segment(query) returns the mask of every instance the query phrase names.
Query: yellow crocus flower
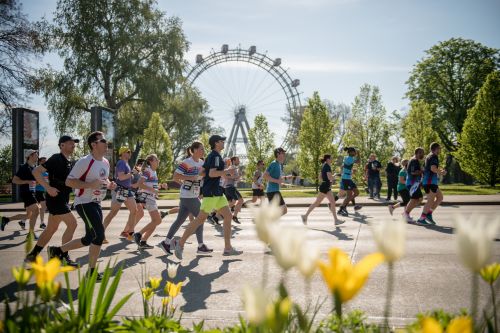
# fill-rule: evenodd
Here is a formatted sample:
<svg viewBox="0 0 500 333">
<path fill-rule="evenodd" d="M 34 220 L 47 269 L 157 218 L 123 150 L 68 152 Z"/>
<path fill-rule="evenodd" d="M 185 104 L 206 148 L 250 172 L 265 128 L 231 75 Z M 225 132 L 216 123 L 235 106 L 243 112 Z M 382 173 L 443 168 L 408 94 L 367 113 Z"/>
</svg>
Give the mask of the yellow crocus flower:
<svg viewBox="0 0 500 333">
<path fill-rule="evenodd" d="M 453 319 L 449 324 L 446 330 L 446 333 L 472 333 L 473 331 L 472 319 L 467 316 L 461 316 Z M 444 333 L 444 330 L 436 319 L 429 317 L 425 317 L 427 318 L 422 319 L 421 326 L 422 324 L 422 333 Z"/>
<path fill-rule="evenodd" d="M 59 282 L 53 281 L 47 281 L 38 286 L 38 291 L 40 296 L 43 301 L 48 302 L 50 301 L 59 294 L 60 289 L 61 285 Z"/>
<path fill-rule="evenodd" d="M 162 280 L 162 278 L 158 278 L 150 277 L 149 280 L 151 287 L 151 288 L 155 289 L 159 288 L 160 284 Z"/>
<path fill-rule="evenodd" d="M 488 283 L 491 285 L 496 281 L 500 274 L 500 263 L 494 263 L 492 264 L 487 266 L 481 269 L 480 272 L 481 277 Z"/>
<path fill-rule="evenodd" d="M 61 267 L 61 261 L 57 258 L 53 258 L 49 260 L 45 265 L 43 259 L 40 255 L 38 255 L 35 262 L 31 266 L 34 272 L 36 282 L 39 287 L 43 286 L 44 283 L 48 282 L 52 282 L 58 274 L 74 270 L 74 267 L 69 266 L 65 266 Z"/>
<path fill-rule="evenodd" d="M 26 269 L 23 267 L 13 267 L 12 269 L 12 273 L 15 280 L 21 287 L 25 286 L 29 281 L 32 275 L 31 271 Z"/>
<path fill-rule="evenodd" d="M 347 254 L 343 251 L 337 248 L 332 248 L 329 252 L 329 262 L 318 262 L 318 265 L 325 281 L 332 294 L 338 294 L 342 303 L 346 302 L 353 298 L 356 294 L 363 286 L 372 270 L 378 265 L 383 262 L 385 258 L 382 253 L 375 253 L 367 255 L 358 263 L 353 265 Z"/>
<path fill-rule="evenodd" d="M 170 298 L 166 297 L 165 296 L 162 300 L 162 303 L 163 307 L 167 307 L 170 301 Z"/>
<path fill-rule="evenodd" d="M 167 281 L 167 284 L 165 288 L 165 292 L 171 297 L 173 298 L 177 297 L 180 292 L 181 292 L 182 284 L 184 282 L 180 282 L 176 284 L 175 284 L 169 281 Z"/>
<path fill-rule="evenodd" d="M 147 288 L 141 288 L 141 291 L 143 296 L 145 300 L 149 300 L 153 295 L 154 294 L 154 290 L 150 287 L 145 287 Z"/>
</svg>

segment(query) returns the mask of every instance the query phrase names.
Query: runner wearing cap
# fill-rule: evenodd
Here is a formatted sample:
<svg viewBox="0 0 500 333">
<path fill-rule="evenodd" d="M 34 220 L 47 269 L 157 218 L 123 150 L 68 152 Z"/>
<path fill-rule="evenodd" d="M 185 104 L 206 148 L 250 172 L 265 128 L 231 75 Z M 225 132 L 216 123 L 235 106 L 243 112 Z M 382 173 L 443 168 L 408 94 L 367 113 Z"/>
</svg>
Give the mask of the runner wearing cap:
<svg viewBox="0 0 500 333">
<path fill-rule="evenodd" d="M 359 152 L 353 147 L 347 147 L 343 149 L 349 154 L 344 157 L 343 163 L 343 167 L 341 179 L 343 189 L 347 192 L 347 194 L 338 212 L 341 216 L 349 216 L 346 208 L 350 201 L 359 195 L 359 191 L 356 185 L 352 179 L 352 170 L 355 164 L 360 164 L 360 156 Z"/>
<path fill-rule="evenodd" d="M 239 255 L 243 251 L 239 251 L 232 247 L 231 242 L 231 221 L 232 215 L 228 205 L 228 201 L 223 194 L 223 190 L 220 184 L 221 177 L 229 177 L 234 175 L 234 169 L 226 168 L 220 153 L 224 148 L 224 142 L 226 138 L 218 135 L 213 135 L 208 139 L 212 150 L 207 157 L 203 165 L 205 175 L 203 181 L 202 193 L 203 197 L 200 212 L 194 221 L 189 223 L 181 239 L 174 237 L 170 246 L 173 247 L 175 255 L 178 259 L 182 259 L 184 245 L 187 240 L 207 218 L 210 213 L 214 210 L 218 211 L 223 217 L 224 248 L 223 255 L 226 256 Z"/>
<path fill-rule="evenodd" d="M 40 224 L 40 229 L 44 229 L 46 228 L 46 224 L 44 223 L 45 211 L 47 210 L 45 196 L 46 196 L 45 189 L 41 184 L 42 183 L 37 182 L 35 189 L 35 197 L 36 199 L 40 205 L 40 215 L 39 213 L 41 223 Z M 46 157 L 39 157 L 37 164 L 37 165 L 41 165 L 45 163 L 47 159 Z M 48 182 L 48 172 L 44 171 L 42 174 L 43 179 L 47 182 Z"/>
<path fill-rule="evenodd" d="M 280 185 L 284 183 L 285 176 L 283 170 L 283 165 L 286 156 L 286 152 L 283 148 L 279 147 L 274 150 L 275 161 L 271 162 L 264 174 L 264 178 L 267 182 L 266 194 L 269 201 L 271 202 L 273 199 L 278 201 L 280 206 L 282 209 L 282 215 L 285 215 L 287 212 L 287 207 L 285 202 L 280 192 Z"/>
<path fill-rule="evenodd" d="M 21 198 L 24 203 L 24 206 L 26 210 L 26 214 L 18 214 L 9 218 L 5 217 L 2 217 L 0 227 L 2 231 L 4 230 L 6 225 L 12 220 L 22 220 L 18 223 L 24 231 L 25 227 L 24 219 L 29 219 L 29 232 L 27 236 L 28 238 L 31 234 L 36 240 L 37 238 L 34 232 L 35 225 L 39 214 L 39 205 L 35 197 L 35 193 L 36 181 L 32 173 L 38 159 L 38 151 L 29 149 L 25 153 L 25 157 L 26 163 L 22 164 L 13 178 L 12 183 L 19 185 L 19 189 Z"/>
<path fill-rule="evenodd" d="M 131 156 L 131 150 L 127 147 L 121 147 L 119 150 L 119 159 L 115 167 L 115 180 L 117 187 L 112 192 L 111 190 L 112 196 L 110 211 L 104 219 L 104 229 L 106 230 L 109 225 L 120 209 L 123 202 L 129 211 L 129 216 L 127 222 L 121 235 L 127 237 L 133 234 L 134 227 L 136 222 L 137 210 L 137 205 L 135 199 L 135 193 L 132 188 L 132 180 L 138 172 L 136 168 L 131 169 L 128 163 Z M 108 243 L 108 241 L 104 239 L 104 243 Z"/>
<path fill-rule="evenodd" d="M 59 142 L 60 153 L 52 155 L 46 162 L 40 165 L 33 170 L 33 174 L 38 183 L 46 190 L 46 203 L 49 213 L 48 221 L 46 229 L 41 233 L 38 241 L 32 250 L 26 257 L 25 262 L 31 262 L 35 261 L 36 257 L 49 242 L 52 237 L 57 230 L 61 222 L 66 223 L 66 229 L 62 236 L 62 245 L 72 240 L 75 231 L 77 227 L 77 222 L 75 217 L 71 211 L 69 205 L 69 200 L 72 189 L 64 184 L 71 170 L 73 165 L 69 158 L 74 153 L 75 145 L 79 140 L 66 135 L 60 137 Z M 63 262 L 68 265 L 77 266 L 75 262 L 71 260 L 67 251 L 63 255 Z M 43 175 L 48 172 L 48 182 Z"/>
</svg>

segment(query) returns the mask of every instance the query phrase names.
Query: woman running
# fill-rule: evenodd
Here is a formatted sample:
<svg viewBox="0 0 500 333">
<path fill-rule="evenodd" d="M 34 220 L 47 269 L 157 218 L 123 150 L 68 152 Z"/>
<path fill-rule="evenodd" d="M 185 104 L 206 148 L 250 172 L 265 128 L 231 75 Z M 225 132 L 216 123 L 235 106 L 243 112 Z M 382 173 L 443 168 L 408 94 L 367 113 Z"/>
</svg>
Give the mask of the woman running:
<svg viewBox="0 0 500 333">
<path fill-rule="evenodd" d="M 37 182 L 37 184 L 35 188 L 35 197 L 38 202 L 40 205 L 40 214 L 39 212 L 40 220 L 40 229 L 44 229 L 46 228 L 46 224 L 44 222 L 45 211 L 47 210 L 46 202 L 45 197 L 45 189 L 41 184 Z M 39 157 L 38 161 L 38 165 L 41 165 L 45 163 L 47 159 L 46 157 Z M 45 180 L 48 184 L 48 172 L 46 171 L 41 175 Z"/>
<path fill-rule="evenodd" d="M 402 167 L 400 171 L 399 170 L 398 179 L 397 190 L 403 201 L 401 204 L 401 202 L 395 203 L 397 204 L 389 205 L 388 207 L 390 214 L 393 215 L 394 208 L 395 209 L 399 207 L 406 207 L 406 206 L 410 200 L 410 194 L 408 189 L 406 186 L 407 168 L 409 161 L 408 159 L 404 159 L 401 163 Z"/>
<path fill-rule="evenodd" d="M 333 215 L 335 223 L 335 225 L 339 225 L 345 222 L 340 220 L 336 216 L 335 205 L 336 201 L 332 192 L 331 186 L 334 181 L 334 179 L 331 168 L 332 158 L 330 154 L 325 154 L 321 160 L 322 165 L 321 176 L 322 181 L 318 191 L 320 191 L 317 196 L 315 201 L 310 205 L 305 215 L 301 215 L 302 220 L 305 225 L 307 224 L 307 219 L 309 215 L 315 208 L 319 206 L 325 197 L 329 200 L 329 208 Z"/>
</svg>

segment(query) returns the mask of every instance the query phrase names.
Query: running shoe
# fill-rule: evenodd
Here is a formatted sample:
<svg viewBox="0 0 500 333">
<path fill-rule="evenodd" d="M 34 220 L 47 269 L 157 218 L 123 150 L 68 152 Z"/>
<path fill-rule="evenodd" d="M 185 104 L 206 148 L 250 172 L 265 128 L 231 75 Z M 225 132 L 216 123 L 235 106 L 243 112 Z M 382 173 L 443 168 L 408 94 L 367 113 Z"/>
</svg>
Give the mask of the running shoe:
<svg viewBox="0 0 500 333">
<path fill-rule="evenodd" d="M 55 257 L 59 258 L 61 261 L 63 257 L 63 252 L 62 252 L 60 247 L 50 246 L 47 247 L 48 258 L 51 259 Z"/>
<path fill-rule="evenodd" d="M 394 210 L 394 209 L 393 205 L 388 205 L 388 206 L 389 211 L 392 217 Z"/>
<path fill-rule="evenodd" d="M 220 225 L 219 218 L 214 214 L 213 213 L 212 218 L 213 220 L 216 225 Z"/>
<path fill-rule="evenodd" d="M 9 223 L 9 219 L 6 217 L 2 216 L 1 219 L 0 227 L 1 231 L 4 231 L 5 230 L 5 226 Z"/>
<path fill-rule="evenodd" d="M 62 261 L 63 265 L 74 267 L 79 267 L 79 264 L 71 259 L 69 255 L 69 254 L 65 253 L 67 254 L 63 254 Z"/>
<path fill-rule="evenodd" d="M 215 225 L 215 222 L 212 216 L 213 215 L 209 215 L 207 218 L 207 220 L 210 224 Z"/>
<path fill-rule="evenodd" d="M 426 221 L 425 218 L 421 218 L 417 220 L 416 223 L 418 225 L 423 226 L 427 226 L 432 225 L 432 224 Z"/>
<path fill-rule="evenodd" d="M 349 215 L 346 209 L 342 207 L 338 210 L 338 212 L 337 213 L 342 216 L 348 217 L 347 216 Z"/>
<path fill-rule="evenodd" d="M 197 253 L 200 254 L 208 254 L 213 252 L 213 249 L 208 248 L 205 244 L 201 244 L 201 246 L 198 246 Z"/>
<path fill-rule="evenodd" d="M 45 229 L 46 228 L 46 224 L 45 223 L 41 223 L 40 225 L 40 229 Z"/>
<path fill-rule="evenodd" d="M 355 205 L 354 208 L 355 211 L 357 211 L 363 208 L 362 207 L 361 205 Z"/>
<path fill-rule="evenodd" d="M 244 252 L 240 250 L 237 250 L 233 247 L 232 246 L 230 250 L 224 250 L 223 252 L 223 256 L 235 256 L 240 255 Z"/>
<path fill-rule="evenodd" d="M 307 216 L 305 215 L 301 215 L 301 218 L 304 225 L 307 225 Z"/>
<path fill-rule="evenodd" d="M 122 231 L 119 237 L 122 238 L 128 238 L 129 234 L 128 232 L 124 231 Z"/>
<path fill-rule="evenodd" d="M 404 218 L 406 222 L 410 224 L 414 224 L 415 222 L 411 216 L 405 212 L 403 214 L 402 212 L 402 217 Z"/>
<path fill-rule="evenodd" d="M 25 221 L 19 221 L 18 223 L 22 230 L 26 230 L 26 225 Z"/>
<path fill-rule="evenodd" d="M 162 211 L 160 212 L 161 218 L 162 219 L 168 215 L 169 215 L 168 211 Z"/>
<path fill-rule="evenodd" d="M 36 255 L 32 253 L 30 253 L 25 257 L 24 262 L 24 263 L 29 264 L 34 263 L 36 260 Z"/>
<path fill-rule="evenodd" d="M 139 248 L 140 249 L 152 249 L 155 247 L 146 243 L 148 242 L 145 241 L 140 241 Z"/>
<path fill-rule="evenodd" d="M 142 237 L 140 233 L 134 233 L 133 235 L 133 239 L 136 244 L 140 247 L 141 239 Z"/>
<path fill-rule="evenodd" d="M 346 222 L 342 220 L 336 220 L 335 223 L 335 225 L 340 225 Z"/>
<path fill-rule="evenodd" d="M 432 214 L 427 214 L 426 217 L 426 221 L 434 225 L 436 225 L 436 223 L 433 219 Z"/>
<path fill-rule="evenodd" d="M 171 255 L 172 255 L 172 253 L 170 249 L 170 244 L 167 244 L 166 241 L 160 241 L 162 242 L 158 243 L 158 247 L 159 247 L 166 253 L 164 254 Z"/>
<path fill-rule="evenodd" d="M 109 244 L 109 241 L 106 239 L 104 239 L 102 243 L 103 244 Z"/>
<path fill-rule="evenodd" d="M 98 282 L 102 281 L 103 277 L 103 273 L 97 272 L 96 277 L 96 282 Z M 89 269 L 91 270 L 87 271 L 87 277 L 89 278 L 91 277 L 93 273 L 93 269 Z"/>
<path fill-rule="evenodd" d="M 179 241 L 180 240 L 179 237 L 174 237 L 171 241 L 170 247 L 174 249 L 174 255 L 180 260 L 182 260 L 183 254 L 183 248 L 181 248 Z"/>
<path fill-rule="evenodd" d="M 128 239 L 126 240 L 132 241 L 134 236 L 134 231 L 130 231 L 132 232 L 128 232 L 128 234 L 126 238 Z"/>
<path fill-rule="evenodd" d="M 233 216 L 232 219 L 235 223 L 240 224 L 241 224 L 241 223 L 238 218 L 237 216 Z"/>
<path fill-rule="evenodd" d="M 339 196 L 337 195 L 334 196 L 335 201 L 338 201 L 339 200 Z"/>
</svg>

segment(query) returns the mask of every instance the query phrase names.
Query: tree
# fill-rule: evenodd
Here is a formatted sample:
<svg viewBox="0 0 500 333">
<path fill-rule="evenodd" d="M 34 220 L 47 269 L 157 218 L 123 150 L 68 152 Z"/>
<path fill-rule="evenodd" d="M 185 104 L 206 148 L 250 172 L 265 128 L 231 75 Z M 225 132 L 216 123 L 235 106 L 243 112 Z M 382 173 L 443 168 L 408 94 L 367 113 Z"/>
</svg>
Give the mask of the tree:
<svg viewBox="0 0 500 333">
<path fill-rule="evenodd" d="M 351 117 L 347 122 L 343 145 L 344 147 L 353 146 L 360 151 L 361 160 L 367 159 L 370 153 L 375 153 L 382 163 L 389 160 L 394 152 L 394 144 L 391 138 L 394 131 L 393 129 L 394 125 L 390 123 L 386 116 L 386 110 L 383 105 L 381 96 L 378 87 L 365 84 L 360 88 L 360 94 L 356 96 L 353 104 Z M 356 176 L 358 180 L 362 173 L 357 173 Z"/>
<path fill-rule="evenodd" d="M 342 103 L 336 104 L 329 100 L 324 100 L 323 102 L 326 106 L 329 112 L 330 116 L 334 121 L 336 126 L 335 131 L 339 135 L 334 138 L 334 142 L 338 147 L 342 146 L 344 136 L 346 132 L 347 128 L 347 123 L 351 116 L 351 108 L 349 105 Z"/>
<path fill-rule="evenodd" d="M 148 154 L 156 154 L 161 162 L 157 171 L 158 177 L 161 182 L 165 182 L 171 178 L 173 169 L 173 155 L 170 137 L 164 127 L 163 122 L 159 114 L 155 112 L 152 115 L 148 126 L 144 131 L 144 138 L 142 151 L 144 159 Z"/>
<path fill-rule="evenodd" d="M 257 114 L 254 120 L 254 126 L 248 131 L 248 149 L 247 154 L 248 164 L 246 167 L 246 172 L 247 180 L 251 181 L 256 168 L 257 162 L 260 160 L 264 161 L 264 165 L 268 165 L 274 158 L 273 152 L 274 144 L 274 134 L 269 129 L 267 120 L 265 116 L 261 114 Z"/>
<path fill-rule="evenodd" d="M 174 94 L 178 88 L 185 62 L 183 57 L 188 45 L 181 27 L 181 20 L 176 17 L 166 17 L 165 13 L 155 9 L 155 0 L 133 0 L 129 1 L 113 0 L 59 0 L 55 14 L 54 24 L 45 30 L 45 35 L 50 37 L 53 49 L 57 50 L 64 62 L 64 68 L 61 72 L 48 68 L 40 70 L 38 78 L 33 84 L 34 91 L 43 93 L 48 101 L 49 108 L 59 131 L 66 131 L 68 126 L 73 125 L 72 119 L 89 110 L 91 106 L 102 104 L 118 113 L 125 104 L 140 101 L 153 111 L 165 105 L 164 96 Z"/>
<path fill-rule="evenodd" d="M 317 192 L 319 183 L 318 175 L 321 167 L 320 158 L 325 154 L 332 154 L 333 159 L 335 156 L 336 148 L 333 144 L 335 123 L 333 122 L 325 105 L 321 100 L 318 92 L 314 92 L 313 96 L 308 101 L 308 105 L 305 110 L 300 128 L 298 141 L 299 143 L 299 150 L 297 160 L 303 178 L 308 178 L 315 182 Z"/>
<path fill-rule="evenodd" d="M 439 142 L 439 138 L 437 133 L 432 126 L 432 107 L 423 101 L 412 102 L 411 107 L 407 115 L 402 118 L 402 137 L 404 138 L 405 146 L 405 152 L 404 156 L 408 158 L 413 156 L 415 148 L 420 147 L 424 148 L 427 152 L 432 142 Z"/>
<path fill-rule="evenodd" d="M 459 38 L 454 38 L 439 43 L 426 51 L 427 56 L 421 60 L 415 65 L 407 82 L 408 86 L 407 97 L 412 101 L 421 100 L 432 106 L 433 118 L 433 127 L 447 150 L 451 152 L 456 150 L 456 140 L 462 129 L 468 110 L 475 105 L 477 93 L 482 86 L 488 74 L 499 68 L 500 62 L 499 50 L 487 47 L 472 40 L 466 40 Z"/>
<path fill-rule="evenodd" d="M 7 145 L 0 148 L 0 184 L 1 184 L 5 185 L 11 183 L 13 165 L 12 162 L 12 147 L 11 145 Z"/>
<path fill-rule="evenodd" d="M 10 132 L 11 122 L 11 110 L 12 106 L 26 100 L 25 89 L 30 79 L 32 69 L 29 64 L 33 57 L 41 54 L 46 51 L 47 41 L 43 39 L 39 32 L 43 25 L 40 23 L 30 23 L 22 12 L 20 4 L 15 0 L 0 1 L 0 110 L 0 135 L 5 135 Z"/>
<path fill-rule="evenodd" d="M 206 156 L 211 150 L 211 148 L 209 144 L 209 137 L 210 137 L 208 133 L 207 132 L 203 132 L 199 135 L 198 139 L 203 145 L 205 150 Z"/>
<path fill-rule="evenodd" d="M 459 161 L 464 171 L 468 172 L 481 182 L 489 184 L 493 187 L 500 179 L 500 71 L 495 71 L 489 74 L 483 86 L 480 90 L 478 96 L 475 106 L 468 111 L 466 119 L 464 123 L 463 130 L 459 137 L 459 147 L 455 155 Z"/>
</svg>

